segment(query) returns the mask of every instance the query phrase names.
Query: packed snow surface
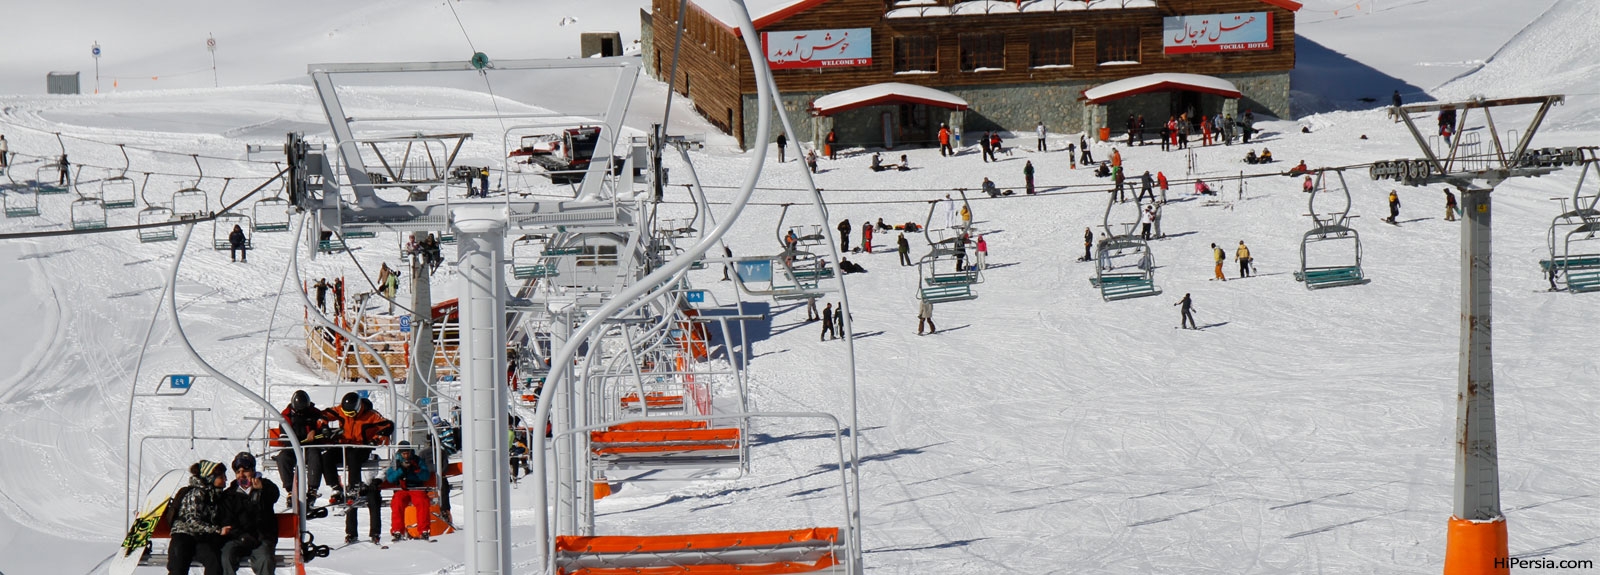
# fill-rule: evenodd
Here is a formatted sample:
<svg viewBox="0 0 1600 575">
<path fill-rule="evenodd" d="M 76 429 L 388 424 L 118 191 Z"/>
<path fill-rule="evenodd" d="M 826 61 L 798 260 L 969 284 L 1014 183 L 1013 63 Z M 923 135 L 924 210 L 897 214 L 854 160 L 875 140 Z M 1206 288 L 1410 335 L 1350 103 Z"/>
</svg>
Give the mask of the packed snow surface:
<svg viewBox="0 0 1600 575">
<path fill-rule="evenodd" d="M 1032 152 L 1031 138 L 986 164 L 973 148 L 947 159 L 930 149 L 906 149 L 911 171 L 871 173 L 867 150 L 849 149 L 815 176 L 831 207 L 827 222 L 807 210 L 799 164 L 768 155 L 756 199 L 727 238 L 736 255 L 776 253 L 779 205 L 792 202 L 785 225 L 925 221 L 930 203 L 965 189 L 990 252 L 976 300 L 936 306 L 937 335 L 915 335 L 917 272 L 897 265 L 891 233 L 876 236 L 874 253 L 848 256 L 870 271 L 849 277 L 859 372 L 865 559 L 872 573 L 1424 574 L 1439 571 L 1451 501 L 1460 317 L 1459 224 L 1443 222 L 1443 189 L 1399 187 L 1346 171 L 1370 284 L 1310 292 L 1291 278 L 1310 219 L 1298 178 L 1237 176 L 1277 172 L 1302 159 L 1317 168 L 1420 155 L 1410 135 L 1376 109 L 1265 123 L 1254 148 L 1270 147 L 1280 164 L 1246 166 L 1243 145 L 1198 149 L 1192 176 L 1186 153 L 1115 144 L 1131 174 L 1160 171 L 1175 181 L 1204 178 L 1222 195 L 1195 199 L 1175 185 L 1153 248 L 1160 296 L 1106 303 L 1089 284 L 1093 264 L 1077 262 L 1084 227 L 1098 233 L 1107 207 L 1106 181 L 1069 167 L 1064 147 L 1078 136 L 1054 133 L 1047 153 Z M 163 374 L 196 372 L 163 311 L 140 355 L 178 243 L 143 244 L 120 233 L 0 241 L 0 366 L 0 537 L 0 570 L 8 575 L 93 572 L 121 541 L 124 473 L 154 474 L 201 459 L 228 460 L 239 443 L 155 441 L 133 462 L 122 459 L 129 391 L 151 389 Z M 1600 450 L 1591 431 L 1600 426 L 1600 361 L 1594 353 L 1596 294 L 1549 293 L 1539 269 L 1550 221 L 1579 180 L 1574 167 L 1544 178 L 1506 181 L 1494 193 L 1494 345 L 1501 491 L 1513 556 L 1587 560 L 1600 551 Z M 133 172 L 156 172 L 145 192 L 158 202 L 195 177 L 191 153 L 231 159 L 203 159 L 212 207 L 276 173 L 269 160 L 245 164 L 245 144 L 276 144 L 287 131 L 323 132 L 321 113 L 308 87 L 281 85 L 143 91 L 84 98 L 0 97 L 0 125 L 13 153 L 59 155 L 56 131 L 92 182 L 122 168 L 116 142 L 129 145 Z M 817 425 L 766 420 L 754 428 L 749 476 L 629 486 L 598 504 L 601 534 L 656 534 L 833 526 L 842 523 L 832 442 Z M 202 223 L 185 253 L 177 287 L 179 317 L 203 357 L 252 389 L 266 383 L 278 398 L 308 386 L 321 406 L 334 399 L 322 375 L 304 359 L 303 312 L 291 285 L 289 234 L 257 234 L 249 264 L 231 263 L 207 243 L 212 227 Z M 761 304 L 771 323 L 753 329 L 752 404 L 759 411 L 849 412 L 842 341 L 817 341 L 819 328 L 794 304 Z M 351 546 L 308 565 L 309 574 L 462 573 L 462 533 L 433 542 Z M 366 110 L 460 113 L 511 105 L 561 110 L 536 89 L 512 96 L 445 86 L 352 86 L 348 94 Z M 1523 80 L 1538 88 L 1583 90 L 1600 79 L 1509 73 L 1540 62 L 1540 26 L 1561 27 L 1567 18 L 1540 18 L 1475 73 L 1450 84 L 1472 92 Z M 398 260 L 399 237 L 353 241 L 354 255 L 301 261 L 305 279 L 345 277 L 355 293 L 371 290 L 363 274 Z M 201 435 L 247 433 L 261 410 L 214 385 L 200 385 L 181 405 L 199 408 L 194 426 Z M 713 202 L 727 202 L 753 158 L 716 147 L 690 154 Z M 1540 131 L 1537 145 L 1594 145 L 1595 100 L 1574 99 Z M 517 572 L 533 572 L 531 491 L 524 482 L 513 493 Z M 61 229 L 69 219 L 71 195 L 42 197 L 40 218 L 0 220 L 1 233 Z M 144 434 L 187 435 L 190 415 L 150 403 L 130 423 Z M 500 158 L 499 127 L 492 121 L 467 127 L 484 135 L 462 152 L 468 162 Z M 716 269 L 690 277 L 724 304 L 737 297 Z M 1178 330 L 1174 302 L 1190 293 L 1203 331 Z M 1241 281 L 1231 256 L 1242 239 L 1258 262 L 1259 274 Z M 665 87 L 643 80 L 639 110 L 659 109 Z M 1211 243 L 1228 251 L 1227 282 L 1212 281 Z M 674 186 L 663 215 L 689 217 L 688 195 Z M 434 276 L 435 299 L 450 298 L 456 277 L 448 266 Z M 985 176 L 1018 195 L 990 199 L 973 192 Z M 1404 202 L 1398 225 L 1380 223 L 1392 188 Z M 1021 195 L 1023 163 L 1033 162 L 1042 195 Z M 338 518 L 311 524 L 322 544 L 340 539 Z M 1562 0 L 1551 12 L 1587 18 L 1591 3 Z M 1600 30 L 1562 28 L 1595 48 Z M 132 209 L 111 212 L 112 225 L 133 223 Z M 674 184 L 689 167 L 668 155 Z M 31 178 L 38 163 L 22 163 L 12 173 Z M 921 234 L 907 234 L 915 254 L 926 249 Z M 214 176 L 235 178 L 225 199 Z"/>
</svg>

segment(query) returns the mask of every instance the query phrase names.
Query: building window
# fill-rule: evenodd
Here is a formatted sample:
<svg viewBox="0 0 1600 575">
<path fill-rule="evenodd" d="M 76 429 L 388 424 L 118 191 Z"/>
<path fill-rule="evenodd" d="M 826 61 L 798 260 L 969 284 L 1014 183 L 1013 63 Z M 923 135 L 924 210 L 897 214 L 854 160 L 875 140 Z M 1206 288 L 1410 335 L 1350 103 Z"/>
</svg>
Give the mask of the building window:
<svg viewBox="0 0 1600 575">
<path fill-rule="evenodd" d="M 1097 63 L 1102 64 L 1139 63 L 1140 40 L 1138 28 L 1132 27 L 1098 29 L 1096 33 Z"/>
<path fill-rule="evenodd" d="M 1004 69 L 1004 35 L 999 33 L 989 34 L 962 34 L 959 39 L 960 61 L 960 71 L 987 71 Z"/>
<path fill-rule="evenodd" d="M 1037 31 L 1030 35 L 1030 67 L 1059 66 L 1068 66 L 1072 65 L 1073 45 L 1073 35 L 1070 29 Z"/>
<path fill-rule="evenodd" d="M 937 72 L 937 38 L 933 36 L 909 36 L 894 38 L 893 53 L 895 72 Z"/>
</svg>

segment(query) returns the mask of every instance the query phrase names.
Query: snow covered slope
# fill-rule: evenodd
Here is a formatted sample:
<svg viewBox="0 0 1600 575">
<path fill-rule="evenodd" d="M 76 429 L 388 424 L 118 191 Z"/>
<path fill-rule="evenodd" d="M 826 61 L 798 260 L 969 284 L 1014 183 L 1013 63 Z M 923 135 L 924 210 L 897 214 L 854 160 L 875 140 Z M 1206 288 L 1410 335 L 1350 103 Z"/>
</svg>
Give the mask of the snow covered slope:
<svg viewBox="0 0 1600 575">
<path fill-rule="evenodd" d="M 897 266 L 890 235 L 879 235 L 877 253 L 850 257 L 871 271 L 850 277 L 860 360 L 866 559 L 871 573 L 1437 574 L 1442 559 L 1452 466 L 1459 266 L 1457 227 L 1442 221 L 1442 190 L 1399 188 L 1404 207 L 1399 227 L 1381 223 L 1388 186 L 1348 172 L 1372 284 L 1310 292 L 1290 278 L 1309 219 L 1296 179 L 1250 179 L 1245 191 L 1227 177 L 1280 169 L 1304 157 L 1315 167 L 1415 156 L 1410 136 L 1376 111 L 1328 113 L 1305 119 L 1311 135 L 1292 122 L 1268 123 L 1260 141 L 1286 164 L 1246 167 L 1241 146 L 1200 149 L 1199 173 L 1223 191 L 1216 203 L 1185 197 L 1176 187 L 1154 250 L 1161 296 L 1106 304 L 1087 283 L 1093 268 L 1076 261 L 1083 227 L 1098 226 L 1105 207 L 1105 181 L 1067 168 L 1060 137 L 1045 154 L 1019 149 L 996 163 L 909 149 L 911 172 L 870 173 L 866 155 L 848 152 L 817 175 L 831 205 L 830 222 L 791 209 L 791 223 L 922 221 L 932 200 L 990 177 L 1003 188 L 1020 190 L 1022 164 L 1032 160 L 1046 194 L 972 201 L 992 253 L 978 300 L 937 306 L 938 336 L 915 336 L 915 271 Z M 89 572 L 114 548 L 122 530 L 123 416 L 141 344 L 175 248 L 119 234 L 0 242 L 0 366 L 0 530 L 0 570 L 8 575 Z M 1592 430 L 1600 425 L 1600 359 L 1592 352 L 1597 296 L 1547 293 L 1537 265 L 1557 196 L 1570 195 L 1577 173 L 1569 170 L 1542 179 L 1508 182 L 1496 192 L 1495 324 L 1502 491 L 1514 555 L 1582 560 L 1600 551 L 1600 454 Z M 0 126 L 18 153 L 52 153 L 54 131 L 109 142 L 242 158 L 245 143 L 275 142 L 283 131 L 321 125 L 320 112 L 302 86 L 167 90 L 98 98 L 5 97 Z M 838 493 L 828 486 L 827 441 L 795 424 L 759 425 L 751 476 L 739 480 L 629 487 L 599 503 L 601 533 L 652 533 L 837 524 Z M 183 322 L 202 354 L 245 384 L 313 385 L 320 377 L 301 359 L 301 313 L 291 298 L 277 302 L 291 238 L 260 234 L 250 264 L 231 264 L 204 244 L 212 230 L 202 224 L 184 260 L 178 296 Z M 778 304 L 750 367 L 756 409 L 845 412 L 841 342 L 819 342 L 802 309 Z M 317 575 L 460 573 L 462 538 L 381 550 L 360 544 L 310 564 Z M 770 156 L 760 195 L 728 239 L 738 255 L 773 252 L 778 203 L 803 201 L 797 163 L 776 164 Z M 432 88 L 360 88 L 374 107 L 445 111 L 485 105 L 483 95 Z M 192 400 L 203 432 L 235 431 L 259 410 L 204 386 Z M 160 374 L 193 372 L 164 319 L 155 328 L 138 384 L 149 387 Z M 1259 277 L 1211 282 L 1210 243 L 1231 249 L 1244 239 L 1259 262 Z M 1600 130 L 1578 120 L 1600 108 L 1575 98 L 1538 141 L 1596 144 Z M 151 445 L 144 474 L 203 457 L 225 460 L 238 445 Z M 750 156 L 695 152 L 696 169 L 707 186 L 735 186 Z M 1121 149 L 1129 169 L 1185 177 L 1186 156 L 1144 148 Z M 396 258 L 397 237 L 357 240 L 355 256 L 368 271 Z M 518 568 L 530 573 L 528 489 L 514 491 Z M 1478 73 L 1495 74 L 1500 60 L 1540 66 L 1531 27 Z M 43 220 L 0 220 L 0 232 L 23 231 L 66 221 L 66 198 L 45 197 Z M 350 258 L 304 261 L 306 277 L 343 277 L 366 288 Z M 187 415 L 155 409 L 134 415 L 141 429 L 187 432 Z M 121 165 L 115 146 L 68 142 L 74 158 L 93 165 Z M 190 174 L 187 156 L 134 154 L 135 169 Z M 1179 331 L 1173 302 L 1192 293 L 1204 332 Z M 208 160 L 208 173 L 260 178 L 271 166 Z M 692 279 L 728 302 L 733 290 L 709 269 Z M 336 541 L 341 530 L 334 518 L 313 523 L 320 542 Z M 1588 4 L 1572 1 L 1553 9 L 1581 18 Z M 436 275 L 436 297 L 448 297 L 452 275 Z M 1594 75 L 1540 87 L 1595 85 Z M 487 143 L 470 154 L 493 157 Z M 157 184 L 170 194 L 178 177 Z"/>
<path fill-rule="evenodd" d="M 1446 99 L 1477 96 L 1498 97 L 1533 94 L 1568 94 L 1568 104 L 1552 111 L 1554 118 L 1569 129 L 1600 130 L 1600 63 L 1594 56 L 1600 49 L 1600 29 L 1594 24 L 1600 21 L 1600 3 L 1571 0 L 1562 0 L 1517 34 L 1479 68 L 1440 87 L 1435 96 Z"/>
</svg>

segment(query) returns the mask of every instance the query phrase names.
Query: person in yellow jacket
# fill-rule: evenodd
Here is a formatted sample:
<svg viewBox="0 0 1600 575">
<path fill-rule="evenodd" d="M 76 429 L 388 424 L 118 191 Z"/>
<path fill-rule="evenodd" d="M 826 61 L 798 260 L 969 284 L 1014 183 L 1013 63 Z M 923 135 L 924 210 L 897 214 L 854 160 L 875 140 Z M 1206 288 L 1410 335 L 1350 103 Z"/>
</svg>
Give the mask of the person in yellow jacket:
<svg viewBox="0 0 1600 575">
<path fill-rule="evenodd" d="M 1249 249 L 1242 239 L 1236 251 L 1236 260 L 1239 266 L 1240 278 L 1248 277 L 1251 271 L 1250 267 L 1253 261 L 1251 257 Z"/>
<path fill-rule="evenodd" d="M 1211 245 L 1213 252 L 1215 263 L 1215 277 L 1212 279 L 1224 281 L 1226 280 L 1223 270 L 1223 265 L 1226 260 L 1226 253 L 1213 242 Z"/>
<path fill-rule="evenodd" d="M 960 210 L 960 215 L 963 228 L 970 229 L 972 220 L 972 214 L 968 206 L 964 204 Z"/>
</svg>

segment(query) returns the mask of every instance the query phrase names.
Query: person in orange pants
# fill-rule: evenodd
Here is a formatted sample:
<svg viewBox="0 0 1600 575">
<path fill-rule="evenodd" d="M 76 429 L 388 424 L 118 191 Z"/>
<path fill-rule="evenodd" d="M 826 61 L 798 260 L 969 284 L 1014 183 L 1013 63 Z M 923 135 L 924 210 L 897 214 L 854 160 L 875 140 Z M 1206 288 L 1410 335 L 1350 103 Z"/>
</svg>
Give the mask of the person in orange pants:
<svg viewBox="0 0 1600 575">
<path fill-rule="evenodd" d="M 1214 255 L 1215 263 L 1215 280 L 1227 281 L 1223 272 L 1223 265 L 1226 260 L 1226 253 L 1213 242 L 1211 245 Z"/>
<path fill-rule="evenodd" d="M 433 478 L 432 470 L 410 449 L 399 449 L 396 454 L 393 466 L 386 471 L 385 480 L 400 487 L 393 494 L 391 504 L 391 536 L 393 541 L 400 541 L 406 535 L 405 510 L 407 506 L 415 506 L 420 538 L 426 541 L 430 536 L 430 503 L 426 485 Z"/>
</svg>

